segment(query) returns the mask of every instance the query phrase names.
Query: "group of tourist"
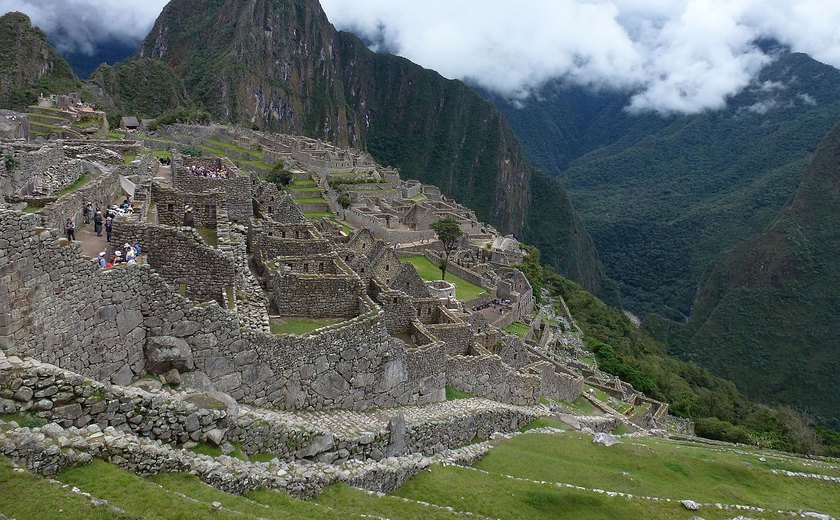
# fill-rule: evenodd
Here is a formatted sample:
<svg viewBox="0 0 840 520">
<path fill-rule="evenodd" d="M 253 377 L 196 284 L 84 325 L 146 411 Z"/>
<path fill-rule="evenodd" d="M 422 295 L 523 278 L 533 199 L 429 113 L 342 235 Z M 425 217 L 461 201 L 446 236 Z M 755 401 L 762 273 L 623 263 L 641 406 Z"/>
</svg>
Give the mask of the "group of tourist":
<svg viewBox="0 0 840 520">
<path fill-rule="evenodd" d="M 491 307 L 496 310 L 503 314 L 509 309 L 512 302 L 508 299 L 493 299 L 493 300 L 473 306 L 473 311 L 479 311 Z"/>
<path fill-rule="evenodd" d="M 141 253 L 141 246 L 137 243 L 133 244 L 125 243 L 122 248 L 115 251 L 112 259 L 109 263 L 107 259 L 107 255 L 106 251 L 99 252 L 97 263 L 101 269 L 112 267 L 124 263 L 137 265 L 137 258 Z"/>
<path fill-rule="evenodd" d="M 227 179 L 231 177 L 231 173 L 228 170 L 219 168 L 214 168 L 198 164 L 186 167 L 186 171 L 192 176 L 208 178 Z"/>
</svg>

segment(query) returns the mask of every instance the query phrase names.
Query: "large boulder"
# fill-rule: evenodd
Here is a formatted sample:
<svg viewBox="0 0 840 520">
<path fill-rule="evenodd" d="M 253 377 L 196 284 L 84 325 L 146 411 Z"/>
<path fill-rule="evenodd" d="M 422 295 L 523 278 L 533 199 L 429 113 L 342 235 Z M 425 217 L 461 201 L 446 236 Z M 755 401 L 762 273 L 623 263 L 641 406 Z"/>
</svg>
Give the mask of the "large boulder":
<svg viewBox="0 0 840 520">
<path fill-rule="evenodd" d="M 195 368 L 193 357 L 192 350 L 188 343 L 184 339 L 168 336 L 151 337 L 147 342 L 145 349 L 145 369 L 148 373 L 155 374 L 163 374 L 172 369 L 176 369 L 180 372 L 187 372 Z"/>
</svg>

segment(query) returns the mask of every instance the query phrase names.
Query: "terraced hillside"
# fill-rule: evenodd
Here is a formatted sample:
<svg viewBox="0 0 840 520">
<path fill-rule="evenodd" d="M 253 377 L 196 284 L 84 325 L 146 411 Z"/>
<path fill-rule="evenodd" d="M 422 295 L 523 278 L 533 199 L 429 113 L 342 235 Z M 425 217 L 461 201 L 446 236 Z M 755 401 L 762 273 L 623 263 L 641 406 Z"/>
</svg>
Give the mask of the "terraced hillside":
<svg viewBox="0 0 840 520">
<path fill-rule="evenodd" d="M 623 437 L 616 446 L 597 445 L 586 435 L 545 429 L 503 440 L 474 466 L 434 465 L 389 495 L 370 493 L 344 485 L 330 486 L 315 500 L 303 501 L 275 491 L 262 489 L 239 495 L 224 493 L 185 473 L 160 474 L 144 478 L 101 460 L 62 471 L 51 480 L 32 476 L 0 457 L 0 514 L 20 519 L 85 518 L 325 518 L 460 518 L 466 514 L 479 518 L 641 518 L 684 519 L 693 514 L 710 520 L 743 517 L 772 519 L 798 517 L 807 511 L 832 514 L 840 509 L 840 462 L 825 460 L 806 460 L 784 454 L 726 445 L 708 445 L 685 440 Z M 681 501 L 690 499 L 700 509 L 693 513 Z"/>
</svg>

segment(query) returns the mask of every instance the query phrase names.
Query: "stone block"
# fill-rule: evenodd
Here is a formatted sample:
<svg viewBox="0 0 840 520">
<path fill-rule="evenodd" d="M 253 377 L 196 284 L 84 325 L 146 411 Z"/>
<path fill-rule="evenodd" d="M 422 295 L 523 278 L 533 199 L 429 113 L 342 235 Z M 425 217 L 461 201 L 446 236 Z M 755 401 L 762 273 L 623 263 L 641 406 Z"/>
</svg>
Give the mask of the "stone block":
<svg viewBox="0 0 840 520">
<path fill-rule="evenodd" d="M 145 364 L 145 370 L 150 373 L 155 374 L 162 374 L 172 369 L 176 369 L 180 372 L 184 372 L 192 370 L 195 368 L 192 351 L 189 345 L 184 339 L 168 336 L 154 337 L 149 339 L 144 350 L 146 359 Z"/>
</svg>

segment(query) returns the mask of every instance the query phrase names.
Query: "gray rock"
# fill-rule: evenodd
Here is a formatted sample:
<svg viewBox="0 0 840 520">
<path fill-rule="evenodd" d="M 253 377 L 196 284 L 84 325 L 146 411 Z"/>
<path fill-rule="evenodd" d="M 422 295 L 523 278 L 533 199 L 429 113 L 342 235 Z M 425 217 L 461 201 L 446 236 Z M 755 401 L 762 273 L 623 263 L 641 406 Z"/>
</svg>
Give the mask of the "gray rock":
<svg viewBox="0 0 840 520">
<path fill-rule="evenodd" d="M 33 398 L 34 392 L 31 388 L 26 386 L 21 386 L 14 395 L 14 399 L 18 401 L 25 402 L 30 400 Z"/>
<path fill-rule="evenodd" d="M 121 386 L 126 386 L 130 384 L 135 374 L 131 370 L 129 364 L 124 364 L 121 368 L 112 375 L 111 376 L 111 380 L 113 384 Z"/>
<path fill-rule="evenodd" d="M 389 440 L 386 452 L 386 456 L 390 457 L 402 455 L 404 454 L 406 449 L 405 432 L 405 420 L 403 414 L 398 414 L 390 419 L 388 424 Z"/>
<path fill-rule="evenodd" d="M 192 350 L 188 343 L 183 339 L 169 336 L 151 337 L 147 342 L 145 349 L 145 370 L 150 373 L 155 374 L 162 374 L 174 368 L 181 372 L 191 371 L 195 368 L 193 357 Z"/>
<path fill-rule="evenodd" d="M 163 374 L 164 380 L 167 384 L 174 386 L 178 386 L 182 383 L 182 379 L 180 374 L 178 370 L 174 368 Z"/>
<path fill-rule="evenodd" d="M 153 392 L 161 390 L 162 386 L 161 382 L 157 380 L 144 379 L 136 382 L 130 386 L 142 389 L 149 392 Z"/>
<path fill-rule="evenodd" d="M 696 511 L 700 509 L 700 505 L 695 502 L 691 500 L 681 500 L 681 504 L 688 510 L 692 511 Z"/>
<path fill-rule="evenodd" d="M 76 403 L 66 405 L 57 407 L 53 410 L 53 414 L 55 418 L 61 419 L 65 419 L 74 420 L 82 415 L 82 411 L 81 404 Z"/>
<path fill-rule="evenodd" d="M 185 428 L 188 432 L 194 432 L 200 429 L 200 424 L 197 413 L 193 413 L 188 415 L 186 419 L 184 424 Z"/>
<path fill-rule="evenodd" d="M 226 431 L 221 429 L 216 428 L 211 430 L 206 433 L 206 440 L 211 443 L 217 446 L 221 446 L 223 444 Z"/>
<path fill-rule="evenodd" d="M 332 449 L 334 445 L 334 436 L 330 433 L 327 434 L 316 436 L 308 446 L 298 451 L 298 456 L 304 458 L 311 457 Z"/>
<path fill-rule="evenodd" d="M 621 442 L 613 435 L 609 433 L 596 433 L 593 437 L 593 443 L 609 447 Z"/>
<path fill-rule="evenodd" d="M 0 399 L 0 413 L 5 414 L 9 413 L 13 413 L 17 411 L 17 405 L 15 401 L 7 399 Z"/>
<path fill-rule="evenodd" d="M 180 374 L 182 386 L 189 388 L 207 392 L 215 390 L 215 387 L 209 377 L 201 371 L 191 371 L 193 372 L 182 373 Z"/>
</svg>

